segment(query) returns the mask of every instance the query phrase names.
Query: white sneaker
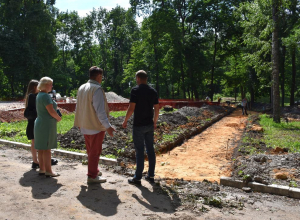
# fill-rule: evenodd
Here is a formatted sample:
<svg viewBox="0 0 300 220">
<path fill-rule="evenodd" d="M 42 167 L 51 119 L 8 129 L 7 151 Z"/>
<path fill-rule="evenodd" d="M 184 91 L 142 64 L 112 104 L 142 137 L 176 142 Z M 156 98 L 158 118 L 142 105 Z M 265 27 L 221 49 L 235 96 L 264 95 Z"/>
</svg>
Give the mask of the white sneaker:
<svg viewBox="0 0 300 220">
<path fill-rule="evenodd" d="M 101 177 L 97 176 L 97 177 L 93 179 L 94 178 L 89 177 L 88 176 L 87 181 L 88 185 L 90 183 L 102 183 L 106 182 L 106 178 Z"/>
</svg>

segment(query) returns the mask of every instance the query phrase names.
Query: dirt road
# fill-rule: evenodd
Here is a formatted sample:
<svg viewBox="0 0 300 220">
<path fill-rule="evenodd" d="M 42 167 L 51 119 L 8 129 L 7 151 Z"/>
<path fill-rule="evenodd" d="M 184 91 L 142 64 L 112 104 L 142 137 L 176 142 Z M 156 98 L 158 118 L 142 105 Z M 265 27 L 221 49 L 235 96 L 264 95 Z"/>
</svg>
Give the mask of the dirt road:
<svg viewBox="0 0 300 220">
<path fill-rule="evenodd" d="M 158 155 L 157 160 L 156 175 L 162 178 L 182 178 L 186 180 L 194 180 L 201 181 L 205 179 L 212 181 L 218 181 L 219 183 L 220 176 L 230 176 L 231 170 L 231 155 L 234 148 L 241 137 L 244 129 L 246 125 L 247 117 L 242 115 L 242 111 L 239 109 L 234 111 L 231 115 L 225 117 L 210 127 L 200 134 L 187 141 L 179 147 L 175 148 L 169 153 Z M 228 153 L 227 150 L 227 145 L 228 147 Z"/>
</svg>

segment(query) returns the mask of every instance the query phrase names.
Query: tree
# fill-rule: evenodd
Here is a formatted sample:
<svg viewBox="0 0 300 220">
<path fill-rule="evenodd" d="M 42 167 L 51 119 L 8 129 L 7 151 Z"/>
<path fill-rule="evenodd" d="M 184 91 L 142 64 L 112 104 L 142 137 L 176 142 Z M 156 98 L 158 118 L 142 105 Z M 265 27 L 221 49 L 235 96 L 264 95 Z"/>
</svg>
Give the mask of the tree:
<svg viewBox="0 0 300 220">
<path fill-rule="evenodd" d="M 279 0 L 272 0 L 272 10 L 273 22 L 272 43 L 272 78 L 273 98 L 273 118 L 274 122 L 279 123 L 280 123 L 280 101 L 279 82 L 279 41 L 278 36 L 279 26 L 278 28 L 279 23 L 278 19 L 279 9 Z"/>
<path fill-rule="evenodd" d="M 53 23 L 53 18 L 50 12 L 48 4 L 52 4 L 54 2 L 47 2 L 47 5 L 42 1 L 27 0 L 23 1 L 19 0 L 15 1 L 3 0 L 0 9 L 0 23 L 1 27 L 0 38 L 0 56 L 2 59 L 4 67 L 3 71 L 9 82 L 12 96 L 19 96 L 24 95 L 28 81 L 33 78 L 39 78 L 44 75 L 48 75 L 51 71 L 52 61 L 55 56 L 56 50 Z"/>
</svg>

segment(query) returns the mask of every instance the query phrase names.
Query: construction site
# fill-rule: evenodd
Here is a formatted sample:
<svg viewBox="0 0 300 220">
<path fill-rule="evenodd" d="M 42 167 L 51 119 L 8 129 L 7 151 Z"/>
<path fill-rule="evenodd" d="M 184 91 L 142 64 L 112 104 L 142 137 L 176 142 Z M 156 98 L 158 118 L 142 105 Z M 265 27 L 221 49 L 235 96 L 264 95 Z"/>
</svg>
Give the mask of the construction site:
<svg viewBox="0 0 300 220">
<path fill-rule="evenodd" d="M 245 143 L 242 139 L 250 136 L 259 139 L 263 137 L 263 130 L 259 124 L 259 115 L 268 110 L 268 106 L 259 104 L 245 116 L 237 105 L 226 103 L 180 100 L 160 100 L 160 107 L 163 111 L 165 106 L 176 109 L 170 112 L 164 111 L 160 114 L 155 136 L 156 167 L 155 186 L 146 185 L 136 193 L 134 188 L 128 186 L 124 180 L 134 174 L 135 164 L 135 152 L 132 139 L 132 118 L 128 123 L 129 127 L 123 130 L 122 125 L 125 116 L 115 117 L 110 117 L 110 123 L 115 127 L 116 131 L 114 138 L 106 135 L 103 145 L 102 156 L 113 155 L 116 162 L 111 165 L 101 164 L 109 183 L 99 186 L 86 186 L 84 182 L 85 163 L 84 159 L 71 156 L 67 154 L 54 154 L 59 161 L 57 169 L 63 176 L 41 184 L 34 171 L 29 169 L 31 158 L 28 150 L 22 150 L 18 144 L 5 144 L 4 140 L 7 136 L 11 138 L 19 132 L 1 133 L 1 152 L 2 158 L 0 162 L 3 168 L 1 178 L 2 198 L 6 199 L 11 205 L 5 208 L 7 213 L 15 213 L 17 208 L 19 215 L 29 216 L 30 210 L 26 208 L 30 202 L 29 208 L 33 209 L 35 204 L 39 204 L 47 210 L 47 219 L 52 219 L 56 214 L 54 210 L 58 207 L 64 210 L 60 219 L 66 218 L 75 219 L 120 219 L 120 215 L 127 219 L 255 219 L 256 214 L 265 218 L 278 219 L 297 219 L 300 215 L 299 208 L 300 186 L 300 154 L 291 152 L 283 148 L 268 148 L 261 140 L 254 144 L 257 153 L 249 153 L 248 148 L 252 143 Z M 26 120 L 23 115 L 24 103 L 20 102 L 2 102 L 0 106 L 1 115 L 0 119 L 2 123 L 13 123 Z M 69 131 L 63 134 L 58 134 L 58 141 L 61 149 L 68 149 L 85 150 L 84 139 L 78 128 L 72 127 Z M 128 100 L 113 93 L 107 94 L 110 111 L 125 111 L 128 107 Z M 283 114 L 290 122 L 300 120 L 299 107 L 283 109 Z M 73 114 L 77 102 L 67 102 L 58 102 L 58 107 L 64 115 Z M 71 202 L 72 194 L 81 188 L 77 202 Z M 31 191 L 33 198 L 22 187 L 32 187 Z M 136 206 L 142 206 L 143 212 L 135 212 Z M 7 192 L 6 187 L 14 188 L 13 194 Z M 44 188 L 43 184 L 54 184 L 49 188 Z M 19 163 L 22 168 L 16 170 Z M 47 199 L 50 203 L 42 204 Z M 1 214 L 5 210 L 2 205 Z M 270 191 L 271 186 L 276 189 Z M 88 200 L 88 196 L 95 199 Z M 298 213 L 291 214 L 291 210 Z"/>
</svg>

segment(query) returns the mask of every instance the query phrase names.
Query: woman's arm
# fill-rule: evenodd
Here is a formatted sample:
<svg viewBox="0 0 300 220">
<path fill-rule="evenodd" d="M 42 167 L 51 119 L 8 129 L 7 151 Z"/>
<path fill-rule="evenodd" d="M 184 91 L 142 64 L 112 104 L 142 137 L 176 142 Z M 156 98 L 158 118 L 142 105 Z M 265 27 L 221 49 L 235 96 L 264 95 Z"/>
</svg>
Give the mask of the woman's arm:
<svg viewBox="0 0 300 220">
<path fill-rule="evenodd" d="M 46 107 L 47 110 L 50 115 L 57 120 L 57 122 L 61 121 L 61 118 L 54 109 L 53 106 L 53 104 L 48 104 Z"/>
</svg>

